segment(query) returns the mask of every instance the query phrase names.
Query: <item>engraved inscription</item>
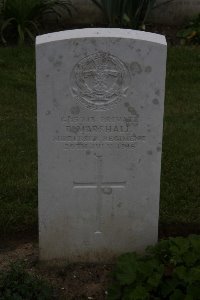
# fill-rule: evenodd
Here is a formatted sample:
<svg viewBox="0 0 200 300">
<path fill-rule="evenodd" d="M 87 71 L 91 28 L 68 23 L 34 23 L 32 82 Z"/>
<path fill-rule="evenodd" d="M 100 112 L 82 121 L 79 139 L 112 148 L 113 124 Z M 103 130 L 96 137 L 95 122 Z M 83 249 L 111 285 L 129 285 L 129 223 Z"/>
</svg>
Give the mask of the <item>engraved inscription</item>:
<svg viewBox="0 0 200 300">
<path fill-rule="evenodd" d="M 125 97 L 128 89 L 130 77 L 127 69 L 124 63 L 116 57 L 108 53 L 102 52 L 98 52 L 100 53 L 93 54 L 84 58 L 76 64 L 72 72 L 71 77 L 72 94 L 74 97 L 88 108 L 94 110 L 105 110 L 110 108 L 124 97 Z"/>
<path fill-rule="evenodd" d="M 52 141 L 59 143 L 64 143 L 64 150 L 82 150 L 101 149 L 105 149 L 134 150 L 139 142 L 144 142 L 146 138 L 143 134 L 139 134 L 136 130 L 138 126 L 138 119 L 139 115 L 135 112 L 130 116 L 125 114 L 124 116 L 120 115 L 116 115 L 104 116 L 100 115 L 92 116 L 78 116 L 66 115 L 62 117 L 63 129 L 59 134 L 55 134 Z"/>
</svg>

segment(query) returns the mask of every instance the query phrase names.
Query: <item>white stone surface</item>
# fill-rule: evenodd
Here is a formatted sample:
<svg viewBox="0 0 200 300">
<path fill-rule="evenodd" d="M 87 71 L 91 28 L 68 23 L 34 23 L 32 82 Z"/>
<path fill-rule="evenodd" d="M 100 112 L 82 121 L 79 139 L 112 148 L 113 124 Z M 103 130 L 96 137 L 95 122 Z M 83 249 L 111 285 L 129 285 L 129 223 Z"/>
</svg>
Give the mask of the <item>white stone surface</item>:
<svg viewBox="0 0 200 300">
<path fill-rule="evenodd" d="M 96 261 L 105 261 L 127 251 L 143 251 L 147 245 L 153 244 L 157 241 L 158 229 L 160 176 L 165 82 L 166 53 L 167 49 L 165 38 L 158 35 L 128 30 L 108 29 L 83 29 L 50 34 L 38 37 L 36 46 L 37 60 L 38 136 L 39 198 L 39 236 L 41 260 Z"/>
</svg>

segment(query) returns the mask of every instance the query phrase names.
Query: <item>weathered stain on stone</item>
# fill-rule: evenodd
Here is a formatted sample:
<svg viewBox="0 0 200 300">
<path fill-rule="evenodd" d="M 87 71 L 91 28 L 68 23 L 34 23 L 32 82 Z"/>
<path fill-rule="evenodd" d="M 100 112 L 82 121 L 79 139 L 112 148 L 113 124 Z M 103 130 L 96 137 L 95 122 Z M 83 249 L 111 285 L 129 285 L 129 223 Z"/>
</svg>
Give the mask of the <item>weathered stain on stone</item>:
<svg viewBox="0 0 200 300">
<path fill-rule="evenodd" d="M 158 89 L 155 90 L 155 95 L 160 96 L 160 90 Z"/>
<path fill-rule="evenodd" d="M 130 45 L 129 47 L 130 49 L 134 49 L 134 45 Z"/>
<path fill-rule="evenodd" d="M 148 155 L 152 155 L 154 153 L 150 150 L 148 151 L 147 152 Z"/>
<path fill-rule="evenodd" d="M 147 55 L 149 55 L 151 53 L 152 49 L 151 47 L 148 47 Z"/>
<path fill-rule="evenodd" d="M 127 102 L 125 102 L 124 105 L 125 107 L 129 107 L 131 105 Z"/>
<path fill-rule="evenodd" d="M 91 39 L 90 43 L 91 41 L 91 45 L 92 43 L 95 47 L 96 45 L 96 40 L 95 39 Z"/>
<path fill-rule="evenodd" d="M 133 107 L 129 105 L 128 108 L 128 112 L 137 117 L 139 116 L 137 112 L 134 107 Z"/>
<path fill-rule="evenodd" d="M 91 153 L 90 149 L 89 151 L 88 149 L 86 152 L 86 155 L 90 155 Z"/>
<path fill-rule="evenodd" d="M 115 45 L 115 44 L 120 42 L 121 40 L 121 38 L 115 38 L 117 39 L 113 40 L 112 44 Z"/>
<path fill-rule="evenodd" d="M 145 71 L 146 73 L 150 73 L 152 71 L 152 67 L 151 66 L 147 66 L 146 68 L 145 66 Z"/>
<path fill-rule="evenodd" d="M 80 113 L 80 109 L 79 106 L 73 106 L 70 111 L 72 111 L 70 112 L 74 115 L 78 115 Z"/>
<path fill-rule="evenodd" d="M 54 62 L 54 66 L 56 67 L 60 67 L 62 65 L 62 61 L 58 60 Z"/>
<path fill-rule="evenodd" d="M 48 61 L 52 63 L 54 60 L 54 56 L 50 56 L 48 59 Z"/>
<path fill-rule="evenodd" d="M 157 149 L 157 152 L 161 152 L 162 148 L 158 146 L 156 149 Z"/>
<path fill-rule="evenodd" d="M 108 187 L 104 187 L 103 189 L 102 187 L 102 192 L 107 195 L 113 194 L 112 193 L 112 188 Z"/>
<path fill-rule="evenodd" d="M 156 98 L 155 97 L 152 101 L 152 102 L 154 105 L 158 105 L 159 104 L 159 100 Z"/>
<path fill-rule="evenodd" d="M 59 105 L 56 98 L 53 98 L 53 104 L 56 108 L 60 106 Z"/>
<path fill-rule="evenodd" d="M 132 62 L 130 66 L 130 70 L 132 75 L 134 76 L 138 74 L 141 74 L 142 72 L 142 67 L 136 62 Z"/>
<path fill-rule="evenodd" d="M 130 167 L 128 169 L 129 171 L 133 171 L 135 167 L 134 163 L 131 163 Z"/>
</svg>

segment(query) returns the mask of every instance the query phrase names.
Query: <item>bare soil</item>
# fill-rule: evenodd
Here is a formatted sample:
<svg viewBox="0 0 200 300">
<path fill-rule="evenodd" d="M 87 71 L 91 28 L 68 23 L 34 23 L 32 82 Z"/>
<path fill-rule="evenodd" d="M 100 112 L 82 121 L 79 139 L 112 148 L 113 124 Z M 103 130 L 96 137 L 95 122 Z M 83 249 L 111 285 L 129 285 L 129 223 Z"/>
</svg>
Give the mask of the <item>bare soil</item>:
<svg viewBox="0 0 200 300">
<path fill-rule="evenodd" d="M 52 267 L 39 263 L 39 257 L 38 244 L 37 240 L 30 240 L 30 236 L 26 238 L 13 239 L 3 239 L 0 243 L 0 270 L 6 270 L 12 262 L 19 261 L 19 260 L 25 262 L 27 267 L 27 271 L 33 274 L 39 275 L 56 288 L 56 299 L 78 300 L 87 299 L 94 300 L 96 299 L 101 300 L 106 299 L 107 290 L 110 279 L 110 273 L 112 269 L 112 265 L 100 264 L 71 264 L 63 266 Z"/>
<path fill-rule="evenodd" d="M 18 260 L 26 262 L 27 267 L 27 271 L 39 275 L 53 285 L 56 289 L 56 299 L 79 300 L 85 299 L 92 300 L 102 300 L 106 299 L 107 291 L 111 276 L 110 276 L 113 266 L 108 264 L 67 264 L 63 266 L 52 267 L 39 263 L 39 254 L 37 236 L 35 233 L 21 233 L 14 237 L 4 237 L 0 238 L 0 270 L 8 268 L 9 264 Z M 159 229 L 159 238 L 165 238 L 169 236 L 186 236 L 190 234 L 200 234 L 200 225 L 196 224 L 172 224 L 168 225 L 164 224 L 160 224 Z"/>
</svg>

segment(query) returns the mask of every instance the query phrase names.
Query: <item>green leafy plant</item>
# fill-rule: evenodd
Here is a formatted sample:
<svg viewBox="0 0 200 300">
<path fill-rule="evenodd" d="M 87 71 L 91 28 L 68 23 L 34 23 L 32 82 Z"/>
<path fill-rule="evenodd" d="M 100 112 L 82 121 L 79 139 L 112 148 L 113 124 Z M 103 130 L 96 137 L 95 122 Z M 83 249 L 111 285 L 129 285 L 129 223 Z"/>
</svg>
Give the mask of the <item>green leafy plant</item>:
<svg viewBox="0 0 200 300">
<path fill-rule="evenodd" d="M 29 39 L 34 40 L 35 36 L 39 31 L 39 26 L 42 15 L 51 13 L 55 14 L 59 19 L 64 11 L 71 15 L 71 11 L 72 5 L 70 0 L 5 0 L 3 7 L 2 14 L 1 36 L 3 43 L 6 43 L 6 39 L 4 35 L 5 32 L 9 27 L 17 33 L 18 39 L 19 44 L 23 44 L 26 37 L 31 38 Z"/>
<path fill-rule="evenodd" d="M 143 26 L 146 19 L 156 0 L 92 0 L 105 14 L 108 20 L 109 24 L 109 26 L 115 27 L 116 26 L 125 27 L 138 28 Z"/>
<path fill-rule="evenodd" d="M 193 235 L 187 238 L 178 237 L 160 241 L 156 246 L 147 248 L 144 256 L 138 255 L 135 253 L 130 253 L 122 255 L 119 259 L 113 272 L 113 283 L 108 292 L 108 300 L 152 300 L 156 299 L 169 300 L 196 300 L 200 299 L 200 236 Z"/>
<path fill-rule="evenodd" d="M 200 13 L 198 16 L 189 21 L 189 23 L 181 30 L 177 33 L 177 38 L 178 36 L 181 40 L 183 44 L 195 44 L 200 45 Z"/>
<path fill-rule="evenodd" d="M 25 271 L 25 267 L 22 262 L 17 262 L 10 265 L 10 268 L 6 271 L 0 271 L 0 300 L 34 300 L 38 299 L 43 300 L 49 300 L 53 299 L 53 289 L 44 281 L 35 275 L 31 275 Z"/>
</svg>

